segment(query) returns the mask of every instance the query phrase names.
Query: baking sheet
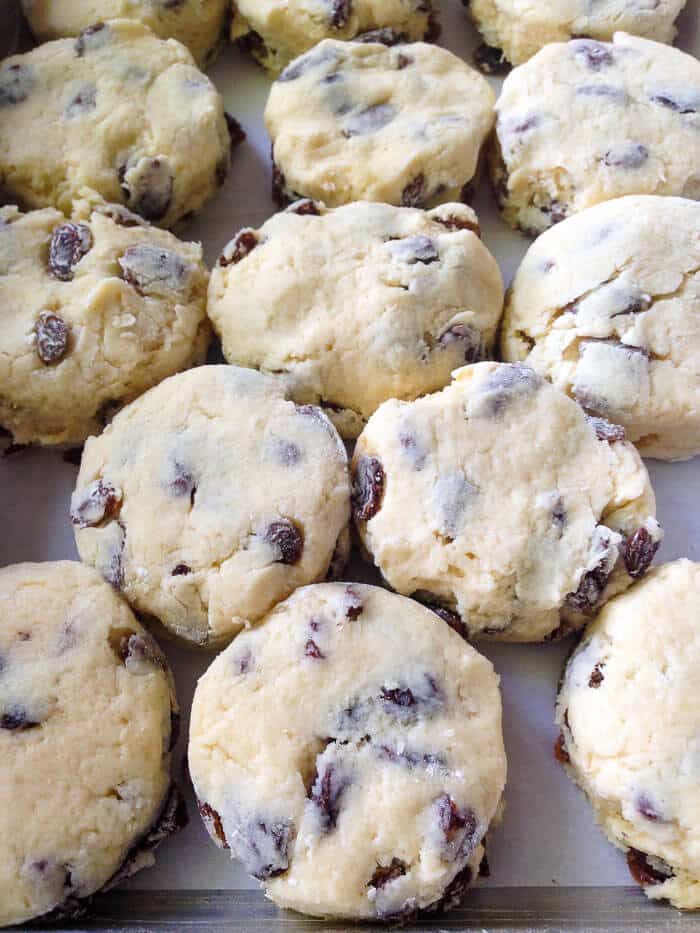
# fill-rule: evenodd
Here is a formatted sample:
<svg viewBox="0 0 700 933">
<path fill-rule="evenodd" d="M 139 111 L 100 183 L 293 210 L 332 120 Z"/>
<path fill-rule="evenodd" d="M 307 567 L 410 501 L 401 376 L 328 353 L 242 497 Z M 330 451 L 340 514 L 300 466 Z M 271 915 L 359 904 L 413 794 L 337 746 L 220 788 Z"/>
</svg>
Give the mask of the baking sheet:
<svg viewBox="0 0 700 933">
<path fill-rule="evenodd" d="M 505 736 L 509 765 L 505 819 L 489 841 L 490 887 L 607 886 L 631 883 L 622 854 L 615 851 L 595 827 L 590 809 L 552 757 L 552 746 L 557 734 L 552 721 L 556 685 L 569 644 L 514 646 L 485 645 L 481 648 L 493 662 L 502 679 Z M 261 69 L 229 47 L 209 73 L 225 99 L 226 108 L 243 124 L 249 138 L 236 154 L 231 175 L 223 189 L 181 236 L 202 241 L 210 266 L 230 237 L 242 226 L 258 226 L 275 210 L 270 197 L 269 141 L 261 119 L 270 82 Z M 26 560 L 77 559 L 67 508 L 77 472 L 57 450 L 28 450 L 0 460 L 0 565 Z M 162 846 L 156 867 L 137 876 L 123 887 L 148 891 L 256 889 L 257 885 L 222 852 L 213 846 L 198 816 L 188 787 L 192 823 L 182 834 Z M 665 562 L 684 555 L 697 560 L 700 525 L 700 459 L 682 464 L 648 463 L 666 536 L 658 559 Z M 511 231 L 498 219 L 486 185 L 482 185 L 474 205 L 481 220 L 484 241 L 497 257 L 507 285 L 530 241 Z M 183 710 L 183 734 L 175 754 L 175 775 L 185 786 L 184 762 L 189 706 L 197 678 L 205 671 L 212 657 L 165 642 L 164 647 L 172 665 Z M 459 0 L 442 0 L 443 37 L 440 43 L 468 61 L 478 40 Z M 678 46 L 700 56 L 700 12 L 698 0 L 690 0 L 681 20 Z M 374 581 L 370 569 L 355 560 L 353 577 Z M 664 924 L 675 912 L 654 912 L 657 924 Z M 0 0 L 0 15 L 8 9 L 13 0 Z"/>
</svg>

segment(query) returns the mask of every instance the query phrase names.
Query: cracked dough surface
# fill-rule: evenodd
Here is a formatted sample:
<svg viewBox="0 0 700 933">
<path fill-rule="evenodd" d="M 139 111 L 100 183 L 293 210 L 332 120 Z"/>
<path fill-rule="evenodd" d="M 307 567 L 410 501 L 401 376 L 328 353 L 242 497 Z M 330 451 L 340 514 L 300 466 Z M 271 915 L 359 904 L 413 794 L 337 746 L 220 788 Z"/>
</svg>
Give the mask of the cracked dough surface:
<svg viewBox="0 0 700 933">
<path fill-rule="evenodd" d="M 76 36 L 84 29 L 98 22 L 116 19 L 138 20 L 148 26 L 160 39 L 174 38 L 187 47 L 199 65 L 204 66 L 210 63 L 225 30 L 228 0 L 135 0 L 22 0 L 22 9 L 37 40 L 41 42 L 68 36 Z"/>
<path fill-rule="evenodd" d="M 592 207 L 546 232 L 532 245 L 519 268 L 510 291 L 502 329 L 502 358 L 525 361 L 593 412 L 622 425 L 643 456 L 676 459 L 689 458 L 700 452 L 700 203 L 683 199 L 648 196 L 632 196 Z"/>
<path fill-rule="evenodd" d="M 202 645 L 226 642 L 245 625 L 255 622 L 298 586 L 325 578 L 338 540 L 344 545 L 349 515 L 349 484 L 346 452 L 333 426 L 319 409 L 287 402 L 281 381 L 248 369 L 226 366 L 204 366 L 168 379 L 122 410 L 100 437 L 88 439 L 71 505 L 79 555 L 120 588 L 133 607 L 158 619 L 168 630 L 185 639 Z"/>
<path fill-rule="evenodd" d="M 263 624 L 241 636 L 215 660 L 198 685 L 193 704 L 188 763 L 202 813 L 212 837 L 263 882 L 267 895 L 277 904 L 317 916 L 398 919 L 456 894 L 475 878 L 484 852 L 482 839 L 498 812 L 506 774 L 498 680 L 491 664 L 427 609 L 380 588 L 351 584 L 325 584 L 302 588 L 267 616 Z"/>
<path fill-rule="evenodd" d="M 375 412 L 358 440 L 353 460 L 355 518 L 364 547 L 393 589 L 456 613 L 471 635 L 514 641 L 539 641 L 578 627 L 608 598 L 631 584 L 630 570 L 642 574 L 651 561 L 660 540 L 653 492 L 644 465 L 632 445 L 615 437 L 610 424 L 589 422 L 580 407 L 526 366 L 482 362 L 456 371 L 453 383 L 441 392 L 411 402 L 387 401 Z M 641 544 L 645 554 L 638 560 L 635 547 Z"/>
<path fill-rule="evenodd" d="M 496 143 L 490 154 L 491 174 L 505 221 L 535 235 L 569 215 L 600 202 L 631 194 L 667 195 L 700 199 L 700 63 L 695 57 L 659 43 L 617 32 L 611 44 L 584 39 L 549 45 L 506 78 L 497 105 Z"/>
<path fill-rule="evenodd" d="M 611 602 L 589 628 L 567 666 L 558 701 L 557 716 L 570 762 L 566 769 L 587 795 L 600 825 L 616 847 L 632 850 L 631 861 L 646 872 L 645 894 L 654 899 L 668 899 L 676 908 L 700 908 L 700 787 L 697 777 L 700 759 L 700 713 L 696 700 L 700 686 L 700 564 L 679 560 L 653 570 L 644 580 Z"/>
<path fill-rule="evenodd" d="M 524 63 L 548 43 L 567 41 L 575 37 L 588 37 L 599 40 L 610 40 L 618 30 L 662 42 L 671 43 L 676 35 L 675 21 L 686 4 L 686 0 L 571 0 L 548 0 L 544 3 L 537 0 L 469 0 L 469 11 L 488 45 L 502 49 L 508 61 L 515 65 Z"/>
<path fill-rule="evenodd" d="M 391 30 L 404 41 L 420 40 L 431 34 L 434 28 L 431 0 L 236 0 L 231 28 L 231 39 L 240 40 L 260 64 L 276 74 L 293 59 L 307 51 L 324 38 L 347 40 L 374 30 Z"/>
<path fill-rule="evenodd" d="M 378 43 L 344 42 L 326 39 L 302 57 L 292 62 L 272 85 L 265 113 L 265 122 L 273 143 L 273 159 L 278 169 L 281 194 L 291 200 L 301 197 L 317 198 L 332 207 L 360 199 L 413 207 L 429 207 L 466 198 L 466 188 L 475 175 L 480 149 L 493 124 L 494 94 L 483 77 L 450 52 L 424 42 L 390 47 Z"/>
<path fill-rule="evenodd" d="M 389 397 L 412 398 L 446 385 L 454 368 L 491 354 L 502 306 L 503 288 L 497 263 L 478 237 L 478 221 L 472 209 L 460 204 L 447 204 L 428 212 L 368 202 L 356 203 L 332 210 L 304 202 L 274 216 L 257 231 L 243 231 L 227 246 L 211 277 L 208 312 L 222 340 L 225 357 L 232 363 L 287 374 L 296 401 L 329 404 L 328 413 L 344 436 L 357 436 L 367 418 Z M 246 241 L 252 248 L 238 261 Z M 314 210 L 313 214 L 296 214 L 295 210 Z"/>
<path fill-rule="evenodd" d="M 156 821 L 170 785 L 171 708 L 176 708 L 170 672 L 159 654 L 157 664 L 142 656 L 118 656 L 123 636 L 131 637 L 130 647 L 152 644 L 124 602 L 92 570 L 76 562 L 13 565 L 0 570 L 0 926 L 21 923 L 50 912 L 72 897 L 83 898 L 102 888 L 120 868 L 130 849 Z"/>
<path fill-rule="evenodd" d="M 0 190 L 4 190 L 5 200 L 16 200 L 28 208 L 55 207 L 67 213 L 83 189 L 91 190 L 111 202 L 123 204 L 160 226 L 171 227 L 204 204 L 226 178 L 230 160 L 230 140 L 221 97 L 209 79 L 196 68 L 191 55 L 178 41 L 157 39 L 146 26 L 135 21 L 117 20 L 86 29 L 77 39 L 60 39 L 42 45 L 22 55 L 11 56 L 0 63 Z"/>
<path fill-rule="evenodd" d="M 21 214 L 14 206 L 0 209 L 0 422 L 18 443 L 81 443 L 88 435 L 101 431 L 109 410 L 132 399 L 167 376 L 204 360 L 211 332 L 205 314 L 208 275 L 199 244 L 182 242 L 171 234 L 148 225 L 118 205 L 107 205 L 97 199 L 77 201 L 70 219 L 52 208 Z M 54 343 L 50 342 L 53 321 Z"/>
</svg>

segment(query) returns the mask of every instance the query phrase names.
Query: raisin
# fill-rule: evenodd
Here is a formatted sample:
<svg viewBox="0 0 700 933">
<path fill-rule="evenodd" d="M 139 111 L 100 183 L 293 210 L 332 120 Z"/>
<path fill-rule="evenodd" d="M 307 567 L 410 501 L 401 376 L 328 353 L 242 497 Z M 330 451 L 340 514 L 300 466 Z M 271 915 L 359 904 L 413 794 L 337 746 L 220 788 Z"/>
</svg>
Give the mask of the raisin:
<svg viewBox="0 0 700 933">
<path fill-rule="evenodd" d="M 140 243 L 127 248 L 118 260 L 124 278 L 139 294 L 146 296 L 151 293 L 160 294 L 164 291 L 182 291 L 187 283 L 190 266 L 176 253 L 148 243 Z"/>
<path fill-rule="evenodd" d="M 407 207 L 421 208 L 425 206 L 426 196 L 426 181 L 425 176 L 421 173 L 405 186 L 402 193 L 401 201 L 402 206 Z"/>
<path fill-rule="evenodd" d="M 512 66 L 505 56 L 502 49 L 483 43 L 474 51 L 473 57 L 475 65 L 483 74 L 492 75 L 505 75 L 510 71 Z"/>
<path fill-rule="evenodd" d="M 445 761 L 440 756 L 430 753 L 418 753 L 406 748 L 402 745 L 401 749 L 394 749 L 387 745 L 381 745 L 378 749 L 379 757 L 394 764 L 402 764 L 410 768 L 420 767 L 419 766 L 429 769 L 439 769 L 445 772 L 446 768 Z"/>
<path fill-rule="evenodd" d="M 258 246 L 259 241 L 255 232 L 250 228 L 245 228 L 238 233 L 226 246 L 218 260 L 219 267 L 226 267 L 233 264 L 237 264 L 252 252 Z"/>
<path fill-rule="evenodd" d="M 164 656 L 154 639 L 150 635 L 139 633 L 126 629 L 114 629 L 110 631 L 109 638 L 110 647 L 118 660 L 134 673 L 138 673 L 145 666 L 154 666 L 165 670 L 167 666 Z"/>
<path fill-rule="evenodd" d="M 408 37 L 406 33 L 399 32 L 389 27 L 384 27 L 362 33 L 354 37 L 353 41 L 364 43 L 378 43 L 390 47 L 397 45 L 407 43 Z M 399 55 L 399 68 L 405 67 L 410 62 L 405 56 Z M 406 59 L 405 64 L 401 64 L 401 58 Z"/>
<path fill-rule="evenodd" d="M 477 221 L 459 216 L 460 215 L 451 214 L 446 216 L 433 216 L 431 219 L 435 222 L 440 224 L 451 231 L 465 230 L 474 232 L 477 236 L 481 237 L 481 230 Z"/>
<path fill-rule="evenodd" d="M 309 198 L 305 198 L 291 204 L 286 208 L 286 212 L 304 216 L 321 216 L 322 203 Z"/>
<path fill-rule="evenodd" d="M 171 573 L 172 576 L 181 576 L 188 575 L 192 573 L 192 568 L 182 562 L 174 567 Z"/>
<path fill-rule="evenodd" d="M 646 794 L 640 794 L 636 801 L 636 809 L 644 818 L 653 822 L 657 822 L 662 820 L 661 814 Z"/>
<path fill-rule="evenodd" d="M 447 608 L 436 603 L 427 602 L 426 606 L 430 609 L 444 621 L 459 635 L 467 641 L 469 637 L 469 631 L 467 626 L 459 615 L 455 612 Z"/>
<path fill-rule="evenodd" d="M 554 745 L 554 755 L 557 761 L 563 764 L 568 764 L 570 761 L 570 757 L 566 748 L 565 739 L 563 733 L 560 733 Z"/>
<path fill-rule="evenodd" d="M 631 847 L 627 852 L 627 861 L 629 870 L 636 883 L 643 887 L 663 883 L 673 876 L 673 872 L 670 866 L 664 865 L 664 870 L 654 867 L 650 862 L 647 854 Z"/>
<path fill-rule="evenodd" d="M 624 441 L 626 436 L 625 430 L 622 426 L 614 424 L 601 417 L 592 416 L 587 414 L 586 418 L 588 422 L 594 429 L 598 439 L 607 441 L 608 443 L 612 443 Z"/>
<path fill-rule="evenodd" d="M 377 132 L 394 120 L 397 111 L 391 104 L 378 104 L 364 109 L 352 115 L 348 118 L 342 131 L 345 138 L 349 138 L 360 135 L 369 135 Z"/>
<path fill-rule="evenodd" d="M 594 667 L 589 677 L 588 686 L 594 689 L 598 689 L 604 680 L 605 678 L 603 673 L 603 669 L 605 665 L 604 662 L 598 662 Z"/>
<path fill-rule="evenodd" d="M 221 818 L 218 812 L 207 803 L 198 800 L 198 808 L 204 822 L 211 835 L 214 835 L 223 848 L 228 850 L 230 847 L 225 834 Z"/>
<path fill-rule="evenodd" d="M 571 45 L 575 58 L 591 70 L 598 71 L 613 64 L 613 55 L 612 48 L 608 45 L 589 39 L 577 39 L 571 42 Z"/>
<path fill-rule="evenodd" d="M 402 860 L 394 857 L 388 866 L 378 865 L 372 877 L 366 886 L 378 889 L 406 874 L 407 870 L 407 864 Z"/>
<path fill-rule="evenodd" d="M 324 831 L 328 832 L 336 827 L 341 808 L 341 800 L 349 782 L 344 776 L 338 775 L 336 767 L 332 764 L 327 764 L 322 773 L 317 772 L 311 791 L 310 798 L 318 810 L 321 824 Z"/>
<path fill-rule="evenodd" d="M 246 649 L 242 655 L 236 660 L 237 673 L 242 674 L 248 674 L 254 667 L 254 661 L 252 653 L 250 649 Z"/>
<path fill-rule="evenodd" d="M 518 363 L 501 365 L 490 373 L 486 379 L 478 385 L 478 393 L 484 404 L 478 413 L 493 417 L 499 417 L 515 401 L 540 389 L 543 384 L 542 378 L 531 368 L 523 364 Z"/>
<path fill-rule="evenodd" d="M 465 363 L 475 363 L 484 359 L 485 349 L 481 333 L 476 329 L 466 324 L 455 324 L 438 337 L 437 346 L 442 349 L 455 345 L 461 345 L 463 349 L 463 358 Z"/>
<path fill-rule="evenodd" d="M 385 476 L 383 468 L 378 459 L 363 456 L 359 458 L 354 469 L 352 495 L 352 503 L 355 516 L 358 521 L 368 521 L 378 513 L 381 507 L 385 484 Z"/>
<path fill-rule="evenodd" d="M 61 281 L 72 281 L 74 274 L 74 268 L 93 246 L 93 238 L 89 227 L 84 224 L 67 223 L 56 227 L 53 231 L 50 243 L 48 265 L 50 274 Z"/>
<path fill-rule="evenodd" d="M 471 808 L 460 810 L 453 798 L 445 793 L 438 797 L 436 802 L 440 827 L 444 836 L 450 854 L 454 860 L 469 858 L 479 842 L 477 816 Z"/>
<path fill-rule="evenodd" d="M 280 207 L 284 207 L 298 198 L 289 198 L 286 186 L 286 179 L 284 175 L 273 161 L 272 182 L 272 200 Z"/>
<path fill-rule="evenodd" d="M 563 499 L 559 498 L 552 509 L 552 521 L 555 526 L 561 529 L 566 525 L 568 516 L 562 500 Z"/>
<path fill-rule="evenodd" d="M 246 138 L 246 134 L 241 125 L 232 115 L 227 112 L 223 112 L 229 135 L 230 142 L 230 146 L 232 150 L 236 147 L 244 142 Z"/>
<path fill-rule="evenodd" d="M 346 26 L 350 18 L 352 11 L 352 0 L 330 0 L 331 13 L 330 24 L 332 28 L 341 29 Z"/>
<path fill-rule="evenodd" d="M 271 523 L 265 533 L 265 540 L 280 554 L 274 561 L 287 565 L 294 565 L 300 560 L 303 552 L 304 538 L 303 533 L 297 524 L 286 519 Z"/>
<path fill-rule="evenodd" d="M 654 541 L 647 529 L 642 527 L 635 532 L 632 536 L 628 538 L 623 546 L 622 556 L 628 574 L 634 579 L 638 579 L 644 575 L 650 566 L 660 545 L 660 541 Z"/>
<path fill-rule="evenodd" d="M 125 529 L 121 522 L 117 522 L 118 537 L 112 542 L 110 547 L 107 552 L 107 559 L 98 566 L 98 568 L 105 580 L 117 589 L 122 589 L 124 582 L 123 555 L 125 543 Z"/>
<path fill-rule="evenodd" d="M 265 880 L 278 876 L 286 871 L 289 865 L 288 849 L 293 837 L 293 828 L 289 823 L 258 820 L 248 824 L 240 830 L 236 853 L 250 873 L 259 880 Z"/>
<path fill-rule="evenodd" d="M 99 479 L 90 484 L 82 493 L 80 500 L 71 507 L 71 522 L 80 528 L 95 527 L 113 518 L 118 514 L 122 499 L 122 492 L 105 479 Z"/>
<path fill-rule="evenodd" d="M 466 864 L 455 876 L 446 888 L 442 897 L 436 906 L 443 910 L 450 909 L 455 906 L 461 901 L 472 882 L 473 878 L 472 868 Z"/>
<path fill-rule="evenodd" d="M 407 67 L 413 63 L 414 59 L 409 56 L 403 54 L 399 54 L 397 58 L 397 70 L 403 70 Z"/>
<path fill-rule="evenodd" d="M 27 731 L 39 727 L 40 723 L 32 719 L 24 708 L 17 706 L 13 706 L 6 709 L 0 716 L 0 729 L 16 732 L 21 731 Z"/>
<path fill-rule="evenodd" d="M 122 186 L 132 208 L 145 219 L 151 221 L 161 221 L 168 212 L 172 199 L 174 179 L 168 162 L 164 157 L 143 157 L 128 173 L 132 179 L 126 180 L 126 171 L 124 174 L 125 182 Z"/>
<path fill-rule="evenodd" d="M 439 261 L 440 256 L 434 241 L 425 235 L 418 235 L 390 241 L 390 249 L 393 257 L 398 261 L 411 265 L 419 263 L 427 265 Z"/>
<path fill-rule="evenodd" d="M 381 697 L 383 701 L 401 707 L 410 707 L 416 705 L 416 699 L 410 688 L 390 688 L 383 687 L 381 691 Z"/>
<path fill-rule="evenodd" d="M 191 505 L 193 505 L 197 489 L 194 477 L 191 471 L 176 459 L 173 463 L 173 475 L 168 484 L 168 488 L 172 495 L 176 497 L 184 497 L 189 495 Z"/>
<path fill-rule="evenodd" d="M 609 167 L 616 167 L 628 169 L 636 169 L 641 167 L 648 160 L 649 152 L 645 146 L 639 143 L 628 143 L 623 146 L 616 148 L 607 151 L 602 160 L 605 165 Z"/>
<path fill-rule="evenodd" d="M 35 325 L 36 345 L 37 353 L 42 362 L 48 365 L 58 362 L 64 358 L 68 348 L 69 328 L 66 322 L 58 315 L 52 312 L 41 312 Z"/>
<path fill-rule="evenodd" d="M 66 119 L 76 119 L 95 109 L 96 105 L 97 89 L 95 85 L 86 85 L 71 98 L 64 111 Z"/>
<path fill-rule="evenodd" d="M 700 108 L 700 94 L 692 91 L 686 96 L 671 92 L 657 93 L 650 96 L 651 101 L 680 114 L 692 114 L 697 113 Z"/>
<path fill-rule="evenodd" d="M 587 615 L 593 614 L 607 585 L 611 573 L 607 568 L 605 560 L 596 567 L 584 574 L 581 579 L 577 590 L 573 593 L 568 594 L 564 604 L 571 610 Z"/>
<path fill-rule="evenodd" d="M 321 651 L 316 643 L 313 639 L 308 639 L 305 645 L 305 650 L 304 652 L 305 656 L 318 660 L 325 659 L 325 655 Z"/>
<path fill-rule="evenodd" d="M 75 52 L 77 57 L 83 57 L 86 52 L 99 48 L 109 40 L 111 31 L 107 25 L 103 22 L 98 22 L 88 27 L 81 32 L 76 39 L 74 45 Z"/>
<path fill-rule="evenodd" d="M 351 586 L 347 586 L 345 590 L 344 608 L 346 619 L 355 620 L 361 615 L 364 610 L 364 604 L 357 590 Z"/>
<path fill-rule="evenodd" d="M 32 72 L 28 66 L 20 63 L 14 63 L 0 67 L 0 108 L 8 106 L 15 106 L 25 101 L 28 97 L 34 86 L 35 81 Z"/>
</svg>

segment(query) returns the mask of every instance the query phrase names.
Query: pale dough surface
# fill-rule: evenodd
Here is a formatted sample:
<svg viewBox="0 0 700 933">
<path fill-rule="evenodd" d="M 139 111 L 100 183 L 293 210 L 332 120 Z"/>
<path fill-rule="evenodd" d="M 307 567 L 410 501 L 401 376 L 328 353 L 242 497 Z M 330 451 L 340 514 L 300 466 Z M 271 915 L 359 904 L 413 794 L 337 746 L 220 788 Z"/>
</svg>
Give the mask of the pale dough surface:
<svg viewBox="0 0 700 933">
<path fill-rule="evenodd" d="M 450 52 L 422 42 L 390 47 L 378 43 L 344 42 L 326 39 L 288 66 L 271 87 L 265 114 L 282 195 L 294 201 L 295 197 L 318 198 L 331 207 L 361 199 L 415 207 L 429 207 L 466 198 L 466 189 L 476 172 L 480 149 L 493 124 L 494 93 L 482 76 Z"/>
<path fill-rule="evenodd" d="M 86 29 L 78 38 L 58 39 L 0 62 L 0 191 L 5 190 L 5 201 L 16 199 L 27 208 L 53 206 L 67 213 L 83 188 L 91 190 L 109 201 L 121 203 L 161 226 L 170 227 L 201 207 L 225 180 L 229 165 L 231 142 L 220 95 L 209 79 L 195 65 L 192 56 L 178 41 L 158 39 L 142 22 L 117 20 Z"/>
<path fill-rule="evenodd" d="M 242 43 L 264 67 L 276 74 L 293 59 L 307 51 L 324 38 L 347 40 L 375 30 L 391 30 L 401 41 L 414 41 L 424 39 L 436 29 L 432 0 L 236 0 L 231 28 L 231 38 Z"/>
<path fill-rule="evenodd" d="M 483 838 L 498 812 L 506 774 L 498 678 L 490 663 L 426 608 L 379 588 L 353 584 L 323 584 L 300 589 L 218 657 L 198 684 L 192 712 L 188 766 L 209 832 L 263 882 L 267 895 L 278 904 L 318 916 L 397 919 L 450 897 L 476 877 L 484 851 Z"/>
<path fill-rule="evenodd" d="M 353 459 L 355 517 L 363 544 L 389 584 L 398 591 L 455 612 L 472 635 L 514 641 L 538 641 L 580 626 L 605 600 L 631 583 L 628 566 L 643 574 L 660 539 L 652 488 L 645 468 L 634 447 L 625 440 L 600 438 L 580 407 L 526 366 L 483 362 L 456 371 L 453 383 L 441 392 L 411 402 L 387 401 L 374 413 L 358 441 Z M 629 551 L 629 540 L 645 544 L 642 561 Z"/>
<path fill-rule="evenodd" d="M 188 48 L 200 66 L 209 64 L 219 45 L 226 23 L 228 0 L 135 0 L 22 0 L 22 9 L 37 40 L 43 42 L 58 38 L 77 35 L 84 29 L 98 22 L 116 19 L 131 19 L 141 21 L 162 39 L 175 38 Z"/>
<path fill-rule="evenodd" d="M 549 45 L 506 77 L 497 106 L 496 143 L 490 152 L 490 172 L 504 218 L 510 224 L 535 235 L 569 215 L 600 202 L 631 194 L 657 194 L 700 199 L 700 63 L 696 58 L 667 45 L 618 32 L 610 44 L 583 39 Z"/>
<path fill-rule="evenodd" d="M 79 200 L 69 218 L 50 208 L 22 214 L 14 206 L 0 209 L 0 424 L 12 433 L 16 443 L 81 443 L 91 433 L 99 433 L 115 406 L 126 403 L 167 376 L 204 360 L 211 333 L 205 313 L 208 275 L 199 244 L 182 242 L 168 232 L 149 226 L 123 208 L 93 200 Z M 60 330 L 53 345 L 44 345 L 52 326 Z"/>
<path fill-rule="evenodd" d="M 669 900 L 675 907 L 700 909 L 700 782 L 700 712 L 697 702 L 700 683 L 700 564 L 679 560 L 653 570 L 644 580 L 611 602 L 588 629 L 567 667 L 558 701 L 557 718 L 570 761 L 566 769 L 588 796 L 598 821 L 614 845 L 647 857 L 646 867 L 659 874 L 643 887 L 649 898 Z"/>
<path fill-rule="evenodd" d="M 662 42 L 671 43 L 676 35 L 675 20 L 686 4 L 686 0 L 545 0 L 468 0 L 469 11 L 488 45 L 502 49 L 507 60 L 515 65 L 522 64 L 534 55 L 546 44 L 584 36 L 600 40 L 610 40 L 618 30 Z"/>
<path fill-rule="evenodd" d="M 334 428 L 318 408 L 297 406 L 286 399 L 282 383 L 273 377 L 231 366 L 206 366 L 169 378 L 121 411 L 101 436 L 87 441 L 72 502 L 72 516 L 80 558 L 99 569 L 136 609 L 153 616 L 176 635 L 200 645 L 214 645 L 228 640 L 248 623 L 255 622 L 299 585 L 325 579 L 339 538 L 344 547 L 349 515 L 349 484 L 346 452 Z"/>
<path fill-rule="evenodd" d="M 0 572 L 0 926 L 21 923 L 50 912 L 72 898 L 85 898 L 103 887 L 121 867 L 131 848 L 156 822 L 170 786 L 171 711 L 176 709 L 171 675 L 162 656 L 124 603 L 95 572 L 77 562 L 11 565 Z"/>
<path fill-rule="evenodd" d="M 567 220 L 540 236 L 526 254 L 510 290 L 502 330 L 502 358 L 525 361 L 589 410 L 625 427 L 628 437 L 644 456 L 672 459 L 689 458 L 700 452 L 700 203 L 683 199 L 634 195 L 595 206 Z"/>
<path fill-rule="evenodd" d="M 296 401 L 328 405 L 327 413 L 345 436 L 355 436 L 380 403 L 392 397 L 410 399 L 448 384 L 452 369 L 491 355 L 503 300 L 503 287 L 497 263 L 479 238 L 476 214 L 464 204 L 446 204 L 429 212 L 368 202 L 356 203 L 335 209 L 303 202 L 271 217 L 258 231 L 242 230 L 224 250 L 210 281 L 208 312 L 222 340 L 224 352 L 229 362 L 287 375 Z"/>
</svg>

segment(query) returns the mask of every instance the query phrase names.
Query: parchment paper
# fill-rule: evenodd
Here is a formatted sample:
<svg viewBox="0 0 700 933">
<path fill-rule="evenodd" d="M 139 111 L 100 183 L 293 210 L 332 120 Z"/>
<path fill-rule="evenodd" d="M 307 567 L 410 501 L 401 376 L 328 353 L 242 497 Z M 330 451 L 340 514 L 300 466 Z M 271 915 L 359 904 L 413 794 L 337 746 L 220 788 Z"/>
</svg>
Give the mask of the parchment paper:
<svg viewBox="0 0 700 933">
<path fill-rule="evenodd" d="M 563 661 L 571 647 L 567 642 L 559 645 L 509 646 L 481 645 L 501 676 L 504 702 L 504 726 L 509 765 L 505 818 L 489 840 L 490 886 L 615 885 L 630 883 L 623 856 L 610 846 L 595 825 L 590 808 L 553 758 L 552 747 L 557 734 L 553 722 L 553 704 Z M 232 172 L 224 188 L 180 236 L 203 241 L 207 261 L 212 265 L 223 246 L 241 226 L 259 226 L 275 209 L 270 197 L 270 143 L 261 120 L 270 82 L 261 69 L 228 46 L 209 73 L 225 98 L 226 107 L 243 125 L 249 137 L 235 156 Z M 68 502 L 78 472 L 55 450 L 29 450 L 0 461 L 0 566 L 15 562 L 78 558 L 68 517 Z M 129 884 L 143 889 L 215 889 L 255 887 L 255 883 L 210 842 L 195 808 L 189 787 L 191 826 L 161 848 L 156 867 L 137 876 Z M 700 536 L 700 459 L 682 464 L 648 463 L 658 500 L 658 515 L 666 534 L 658 559 L 665 562 L 685 555 L 697 561 Z M 484 242 L 497 257 L 507 285 L 530 241 L 506 227 L 498 218 L 485 182 L 474 203 L 481 220 Z M 184 764 L 189 707 L 197 678 L 205 671 L 212 657 L 165 642 L 164 646 L 173 667 L 183 712 L 182 735 L 175 756 L 175 774 L 184 786 L 188 785 Z M 469 61 L 478 39 L 459 0 L 442 0 L 443 45 Z M 691 0 L 680 21 L 679 46 L 700 56 L 700 12 L 698 0 Z M 371 570 L 355 559 L 352 577 L 374 582 Z"/>
</svg>

